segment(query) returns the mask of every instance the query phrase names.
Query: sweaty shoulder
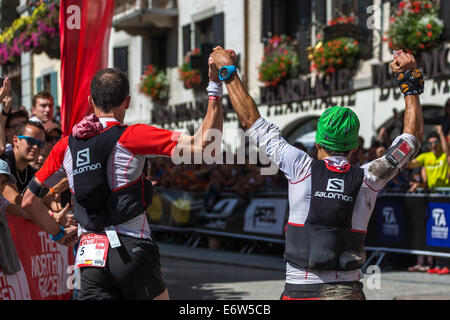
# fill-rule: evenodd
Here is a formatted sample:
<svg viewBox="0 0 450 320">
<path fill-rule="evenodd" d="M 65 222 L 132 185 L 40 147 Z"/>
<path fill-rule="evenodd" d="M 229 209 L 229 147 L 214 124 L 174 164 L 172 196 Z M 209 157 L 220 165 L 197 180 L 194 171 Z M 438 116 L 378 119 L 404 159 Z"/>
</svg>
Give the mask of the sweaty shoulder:
<svg viewBox="0 0 450 320">
<path fill-rule="evenodd" d="M 372 161 L 362 166 L 365 172 L 365 182 L 375 189 L 380 189 L 401 170 L 405 168 L 407 164 L 411 161 L 420 149 L 420 143 L 414 135 L 406 134 L 402 134 L 394 140 L 391 146 L 382 157 Z"/>
<path fill-rule="evenodd" d="M 128 126 L 118 142 L 129 150 L 135 154 L 148 155 L 171 156 L 173 150 L 177 144 L 180 136 L 180 133 L 144 124 L 138 124 L 134 125 Z"/>
</svg>

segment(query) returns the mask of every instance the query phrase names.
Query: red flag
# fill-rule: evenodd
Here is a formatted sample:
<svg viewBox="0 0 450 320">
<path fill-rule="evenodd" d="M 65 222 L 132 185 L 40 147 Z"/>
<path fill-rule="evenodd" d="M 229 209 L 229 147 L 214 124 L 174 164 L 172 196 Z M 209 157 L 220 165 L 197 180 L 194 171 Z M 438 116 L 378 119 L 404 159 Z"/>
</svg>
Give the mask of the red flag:
<svg viewBox="0 0 450 320">
<path fill-rule="evenodd" d="M 98 71 L 107 67 L 108 61 L 108 48 L 114 8 L 114 0 L 60 0 L 60 25 L 61 71 L 62 102 L 61 109 L 61 123 L 64 136 L 71 135 L 73 126 L 85 116 L 93 112 L 88 103 L 88 97 L 90 93 L 90 84 L 93 77 Z"/>
</svg>

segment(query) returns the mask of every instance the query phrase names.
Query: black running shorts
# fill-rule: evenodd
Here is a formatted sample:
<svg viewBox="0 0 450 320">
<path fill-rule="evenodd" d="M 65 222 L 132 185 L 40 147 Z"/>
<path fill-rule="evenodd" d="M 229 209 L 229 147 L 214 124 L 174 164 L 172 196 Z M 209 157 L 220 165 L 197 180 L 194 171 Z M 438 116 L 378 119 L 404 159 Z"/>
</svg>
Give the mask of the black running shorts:
<svg viewBox="0 0 450 320">
<path fill-rule="evenodd" d="M 163 293 L 166 287 L 162 278 L 161 271 L 159 249 L 155 243 L 146 239 L 139 239 L 122 235 L 118 235 L 121 242 L 121 246 L 117 248 L 113 248 L 109 247 L 107 259 L 105 267 L 84 267 L 80 268 L 80 281 L 81 287 L 77 297 L 77 300 L 150 300 Z"/>
</svg>

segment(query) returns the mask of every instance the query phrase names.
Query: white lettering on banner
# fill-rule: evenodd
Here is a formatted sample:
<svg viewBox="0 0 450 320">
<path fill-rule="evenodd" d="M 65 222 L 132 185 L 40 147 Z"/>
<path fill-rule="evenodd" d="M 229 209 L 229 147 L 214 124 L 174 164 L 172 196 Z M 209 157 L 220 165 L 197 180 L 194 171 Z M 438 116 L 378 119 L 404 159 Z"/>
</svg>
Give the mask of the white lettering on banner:
<svg viewBox="0 0 450 320">
<path fill-rule="evenodd" d="M 436 208 L 432 210 L 432 216 L 434 224 L 431 229 L 431 237 L 435 239 L 448 239 L 448 229 L 446 220 L 445 215 L 445 210 L 440 208 Z"/>
<path fill-rule="evenodd" d="M 28 282 L 22 265 L 21 266 L 21 270 L 15 274 L 11 275 L 7 275 L 2 271 L 0 269 L 0 300 L 31 300 L 31 298 L 28 286 Z"/>
<path fill-rule="evenodd" d="M 66 13 L 71 15 L 67 17 L 66 25 L 68 30 L 80 30 L 81 28 L 81 9 L 79 6 L 75 5 L 71 5 L 67 7 Z"/>
<path fill-rule="evenodd" d="M 46 232 L 42 231 L 38 233 L 41 241 L 41 247 L 42 253 L 37 255 L 31 256 L 31 278 L 38 278 L 38 283 L 39 291 L 43 299 L 50 296 L 63 294 L 62 290 L 63 286 L 63 281 L 62 277 L 64 273 L 64 260 L 62 254 L 58 249 L 57 243 L 50 239 L 50 238 Z"/>
<path fill-rule="evenodd" d="M 226 222 L 220 219 L 218 220 L 212 220 L 204 226 L 208 228 L 221 229 L 225 230 L 227 225 Z"/>
<path fill-rule="evenodd" d="M 9 285 L 7 281 L 6 276 L 3 272 L 0 271 L 0 300 L 16 300 L 16 297 L 14 289 Z"/>
<path fill-rule="evenodd" d="M 282 235 L 283 231 L 283 228 L 287 206 L 287 199 L 253 199 L 247 208 L 245 214 L 244 231 L 247 232 L 278 235 Z"/>
<path fill-rule="evenodd" d="M 399 234 L 399 226 L 396 219 L 394 209 L 391 207 L 384 207 L 382 213 L 385 219 L 383 226 L 382 224 L 383 234 L 390 236 L 398 236 Z"/>
</svg>

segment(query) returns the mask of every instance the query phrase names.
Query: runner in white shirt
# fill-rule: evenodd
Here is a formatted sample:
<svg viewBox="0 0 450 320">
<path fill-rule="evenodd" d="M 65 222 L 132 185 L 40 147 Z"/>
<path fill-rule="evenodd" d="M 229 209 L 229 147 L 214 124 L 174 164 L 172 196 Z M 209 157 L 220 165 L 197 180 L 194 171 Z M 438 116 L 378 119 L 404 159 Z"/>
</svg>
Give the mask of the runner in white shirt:
<svg viewBox="0 0 450 320">
<path fill-rule="evenodd" d="M 318 160 L 314 160 L 304 152 L 290 145 L 282 138 L 278 127 L 261 117 L 255 103 L 242 84 L 237 74 L 233 74 L 225 80 L 232 104 L 242 125 L 251 139 L 284 173 L 289 181 L 289 201 L 290 209 L 288 223 L 286 227 L 286 246 L 284 255 L 287 262 L 285 290 L 282 295 L 283 300 L 326 299 L 365 299 L 360 280 L 361 268 L 366 258 L 364 245 L 367 226 L 375 204 L 378 191 L 404 167 L 420 149 L 423 133 L 423 119 L 419 96 L 423 91 L 423 78 L 412 55 L 400 52 L 396 56 L 391 66 L 405 98 L 404 133 L 395 139 L 391 147 L 384 156 L 359 168 L 349 165 L 349 159 L 358 146 L 359 120 L 353 111 L 347 108 L 335 107 L 327 109 L 319 120 L 316 138 L 316 144 L 318 151 Z M 212 55 L 219 70 L 234 63 L 234 52 L 217 47 Z"/>
</svg>

